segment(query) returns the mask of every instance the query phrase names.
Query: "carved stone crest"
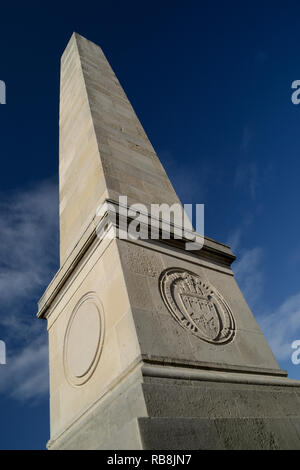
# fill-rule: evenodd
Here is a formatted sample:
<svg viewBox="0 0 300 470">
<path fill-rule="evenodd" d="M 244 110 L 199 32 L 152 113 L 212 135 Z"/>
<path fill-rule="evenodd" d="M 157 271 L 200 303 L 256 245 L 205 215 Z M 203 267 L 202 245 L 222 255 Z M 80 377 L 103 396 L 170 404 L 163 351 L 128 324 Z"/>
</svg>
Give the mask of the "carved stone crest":
<svg viewBox="0 0 300 470">
<path fill-rule="evenodd" d="M 212 285 L 198 275 L 189 271 L 179 268 L 171 268 L 163 272 L 160 278 L 160 289 L 162 297 L 168 309 L 177 322 L 184 328 L 203 340 L 215 344 L 220 344 L 228 342 L 233 339 L 235 332 L 235 325 L 233 315 L 229 306 L 225 300 Z"/>
</svg>

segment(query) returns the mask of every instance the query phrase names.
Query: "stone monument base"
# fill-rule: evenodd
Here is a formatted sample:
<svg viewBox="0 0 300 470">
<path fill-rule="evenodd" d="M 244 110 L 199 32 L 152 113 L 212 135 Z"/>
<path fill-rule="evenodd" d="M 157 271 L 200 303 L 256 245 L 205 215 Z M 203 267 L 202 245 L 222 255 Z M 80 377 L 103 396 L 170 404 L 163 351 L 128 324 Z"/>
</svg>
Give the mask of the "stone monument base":
<svg viewBox="0 0 300 470">
<path fill-rule="evenodd" d="M 53 438 L 48 444 L 48 449 L 98 449 L 121 450 L 143 449 L 154 450 L 234 450 L 259 449 L 263 450 L 280 449 L 300 449 L 300 388 L 298 382 L 282 377 L 254 374 L 194 369 L 190 368 L 164 366 L 145 363 L 138 365 L 121 380 L 114 388 L 107 391 L 106 395 L 89 409 L 62 434 Z"/>
</svg>

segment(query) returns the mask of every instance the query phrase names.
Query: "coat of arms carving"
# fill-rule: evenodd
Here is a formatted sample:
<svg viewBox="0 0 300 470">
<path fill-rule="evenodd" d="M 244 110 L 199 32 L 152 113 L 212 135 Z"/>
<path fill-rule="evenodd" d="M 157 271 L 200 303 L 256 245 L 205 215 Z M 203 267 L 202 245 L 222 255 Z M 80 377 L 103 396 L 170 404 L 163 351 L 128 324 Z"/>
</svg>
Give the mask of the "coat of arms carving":
<svg viewBox="0 0 300 470">
<path fill-rule="evenodd" d="M 184 328 L 199 338 L 205 341 L 216 344 L 227 343 L 233 339 L 235 332 L 235 324 L 232 312 L 226 301 L 211 284 L 204 280 L 198 275 L 189 271 L 178 268 L 171 268 L 163 272 L 160 278 L 160 289 L 162 297 L 168 309 L 177 322 Z"/>
</svg>

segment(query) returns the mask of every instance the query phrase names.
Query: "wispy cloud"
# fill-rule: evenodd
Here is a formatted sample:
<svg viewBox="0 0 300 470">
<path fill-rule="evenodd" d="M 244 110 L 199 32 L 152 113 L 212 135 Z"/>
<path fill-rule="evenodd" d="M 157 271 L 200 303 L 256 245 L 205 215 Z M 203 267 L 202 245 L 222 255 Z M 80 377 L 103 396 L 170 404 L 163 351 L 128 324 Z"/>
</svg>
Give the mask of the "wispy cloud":
<svg viewBox="0 0 300 470">
<path fill-rule="evenodd" d="M 1 367 L 0 393 L 8 393 L 11 397 L 21 401 L 28 400 L 33 404 L 39 401 L 39 399 L 48 394 L 49 387 L 48 384 L 48 352 L 47 333 L 43 332 L 17 354 L 12 353 L 7 359 L 7 365 Z"/>
<path fill-rule="evenodd" d="M 262 267 L 263 255 L 263 249 L 260 247 L 255 247 L 247 250 L 241 250 L 241 255 L 234 265 L 233 269 L 241 289 L 246 299 L 252 306 L 256 304 L 258 300 L 260 300 L 264 282 L 264 277 Z"/>
<path fill-rule="evenodd" d="M 253 201 L 256 197 L 258 185 L 258 175 L 257 166 L 254 161 L 244 161 L 239 164 L 236 170 L 234 182 L 236 187 L 242 188 L 247 191 Z"/>
<path fill-rule="evenodd" d="M 244 248 L 244 237 L 254 220 L 252 213 L 245 213 L 238 226 L 233 230 L 229 234 L 227 242 L 235 254 L 237 254 L 237 261 L 235 261 L 232 267 L 239 285 L 248 303 L 253 307 L 261 298 L 264 282 L 264 273 L 263 269 L 264 251 L 262 247 L 256 246 L 249 248 Z"/>
<path fill-rule="evenodd" d="M 242 218 L 238 226 L 233 229 L 228 235 L 227 244 L 230 246 L 234 253 L 240 249 L 242 247 L 243 243 L 243 238 L 249 227 L 252 223 L 253 221 L 253 217 L 252 213 L 244 213 Z"/>
<path fill-rule="evenodd" d="M 278 360 L 284 360 L 290 358 L 292 352 L 291 345 L 293 341 L 300 338 L 300 292 L 299 292 L 289 297 L 273 312 L 258 318 L 260 326 L 270 344 L 273 351 Z"/>
<path fill-rule="evenodd" d="M 244 249 L 240 247 L 243 234 L 244 225 L 242 224 L 236 231 L 232 233 L 231 239 L 240 253 L 238 259 L 233 265 L 233 269 L 235 276 L 244 296 L 253 312 L 258 323 L 278 361 L 286 360 L 290 358 L 292 352 L 291 345 L 293 341 L 300 338 L 300 292 L 296 292 L 295 294 L 288 297 L 280 304 L 276 308 L 272 310 L 263 293 L 266 281 L 263 266 L 264 262 L 265 252 L 262 247 L 255 247 L 248 249 Z"/>
<path fill-rule="evenodd" d="M 0 367 L 0 391 L 7 393 L 16 398 L 35 399 L 42 396 L 48 390 L 48 378 L 47 337 L 44 323 L 36 319 L 36 302 L 58 267 L 58 185 L 52 181 L 46 181 L 29 189 L 1 197 L 0 210 L 0 294 L 1 301 L 0 310 L 0 336 L 7 344 L 7 364 Z"/>
<path fill-rule="evenodd" d="M 176 192 L 183 203 L 191 203 L 196 197 L 198 203 L 203 203 L 207 197 L 211 185 L 206 182 L 213 181 L 215 186 L 219 184 L 223 177 L 223 169 L 214 161 L 202 155 L 201 158 L 197 158 L 197 155 L 193 155 L 193 157 L 189 164 L 187 164 L 187 160 L 178 158 L 168 150 L 162 150 L 157 153 L 161 160 L 172 183 Z"/>
</svg>

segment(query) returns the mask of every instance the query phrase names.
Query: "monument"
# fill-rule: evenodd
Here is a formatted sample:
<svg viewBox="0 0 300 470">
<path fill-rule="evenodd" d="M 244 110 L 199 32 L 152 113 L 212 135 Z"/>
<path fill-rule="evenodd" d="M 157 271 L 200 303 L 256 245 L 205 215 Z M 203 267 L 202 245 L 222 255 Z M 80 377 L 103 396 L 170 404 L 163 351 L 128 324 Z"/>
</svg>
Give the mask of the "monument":
<svg viewBox="0 0 300 470">
<path fill-rule="evenodd" d="M 164 238 L 158 228 L 158 238 L 128 239 L 113 235 L 122 222 L 122 212 L 118 196 L 127 196 L 128 204 L 141 203 L 148 207 L 152 204 L 181 204 L 124 91 L 100 48 L 74 32 L 61 59 L 59 176 L 60 190 L 60 268 L 39 302 L 38 318 L 47 319 L 49 336 L 51 437 L 47 446 L 51 449 L 300 449 L 300 383 L 288 378 L 280 368 L 241 293 L 234 278 L 231 265 L 235 257 L 228 246 L 205 237 L 203 249 L 188 251 L 183 240 Z"/>
</svg>

